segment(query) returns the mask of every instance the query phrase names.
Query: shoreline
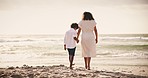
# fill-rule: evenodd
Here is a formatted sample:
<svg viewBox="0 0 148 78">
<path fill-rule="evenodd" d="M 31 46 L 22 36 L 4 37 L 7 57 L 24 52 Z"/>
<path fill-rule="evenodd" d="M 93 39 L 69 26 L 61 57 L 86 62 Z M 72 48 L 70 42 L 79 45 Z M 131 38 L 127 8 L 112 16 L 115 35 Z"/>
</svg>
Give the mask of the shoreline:
<svg viewBox="0 0 148 78">
<path fill-rule="evenodd" d="M 111 70 L 109 69 L 107 68 L 112 68 L 110 67 L 105 67 L 109 70 L 105 70 L 103 67 L 100 66 L 98 69 L 94 68 L 96 69 L 86 70 L 85 68 L 81 67 L 74 66 L 74 69 L 73 70 L 69 69 L 70 68 L 64 65 L 60 65 L 44 66 L 32 66 L 24 65 L 20 67 L 14 67 L 0 68 L 0 77 L 3 78 L 10 78 L 8 77 L 17 78 L 27 78 L 25 77 L 34 78 L 67 78 L 72 77 L 77 78 L 86 77 L 84 78 L 88 77 L 92 77 L 107 78 L 148 78 L 148 76 L 142 76 L 133 74 L 133 72 L 126 73 L 124 72 L 127 72 L 122 69 L 123 70 L 122 72 L 118 70 L 116 70 L 120 68 L 116 67 L 117 69 L 113 71 L 111 71 L 112 69 Z M 144 69 L 143 73 L 145 71 Z"/>
</svg>

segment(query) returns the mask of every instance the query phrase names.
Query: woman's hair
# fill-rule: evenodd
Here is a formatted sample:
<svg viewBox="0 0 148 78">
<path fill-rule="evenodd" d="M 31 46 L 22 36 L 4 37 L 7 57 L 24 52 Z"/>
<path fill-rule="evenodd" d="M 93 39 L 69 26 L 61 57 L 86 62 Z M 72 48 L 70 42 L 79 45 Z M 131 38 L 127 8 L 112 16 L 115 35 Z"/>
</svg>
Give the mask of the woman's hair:
<svg viewBox="0 0 148 78">
<path fill-rule="evenodd" d="M 72 23 L 71 26 L 71 28 L 75 28 L 78 29 L 78 24 L 76 23 Z"/>
<path fill-rule="evenodd" d="M 82 20 L 94 20 L 94 19 L 91 13 L 89 12 L 84 12 L 83 14 L 84 16 Z"/>
</svg>

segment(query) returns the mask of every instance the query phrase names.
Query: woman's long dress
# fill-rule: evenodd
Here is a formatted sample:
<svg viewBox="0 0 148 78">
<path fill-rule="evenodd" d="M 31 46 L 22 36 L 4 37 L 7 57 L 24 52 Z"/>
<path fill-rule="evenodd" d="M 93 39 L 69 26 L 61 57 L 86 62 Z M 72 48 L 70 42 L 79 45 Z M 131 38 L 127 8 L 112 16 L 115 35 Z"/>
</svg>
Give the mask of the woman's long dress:
<svg viewBox="0 0 148 78">
<path fill-rule="evenodd" d="M 95 57 L 96 55 L 96 47 L 95 36 L 93 30 L 94 32 L 94 27 L 96 26 L 96 22 L 93 20 L 83 20 L 79 22 L 79 27 L 81 28 L 82 32 L 81 39 L 82 53 L 82 57 Z"/>
</svg>

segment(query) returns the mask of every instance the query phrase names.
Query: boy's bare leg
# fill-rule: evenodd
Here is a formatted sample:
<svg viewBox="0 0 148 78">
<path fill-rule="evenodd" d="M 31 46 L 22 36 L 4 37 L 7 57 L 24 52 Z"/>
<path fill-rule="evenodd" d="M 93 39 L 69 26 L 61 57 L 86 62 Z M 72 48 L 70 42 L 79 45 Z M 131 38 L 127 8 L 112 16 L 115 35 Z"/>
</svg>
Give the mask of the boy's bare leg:
<svg viewBox="0 0 148 78">
<path fill-rule="evenodd" d="M 69 55 L 69 62 L 71 68 L 71 55 Z"/>
<path fill-rule="evenodd" d="M 72 58 L 72 63 L 70 64 L 75 65 L 73 63 L 74 57 L 73 55 Z"/>
<path fill-rule="evenodd" d="M 72 69 L 73 62 L 74 56 L 70 55 L 69 57 L 70 65 L 70 69 Z"/>
</svg>

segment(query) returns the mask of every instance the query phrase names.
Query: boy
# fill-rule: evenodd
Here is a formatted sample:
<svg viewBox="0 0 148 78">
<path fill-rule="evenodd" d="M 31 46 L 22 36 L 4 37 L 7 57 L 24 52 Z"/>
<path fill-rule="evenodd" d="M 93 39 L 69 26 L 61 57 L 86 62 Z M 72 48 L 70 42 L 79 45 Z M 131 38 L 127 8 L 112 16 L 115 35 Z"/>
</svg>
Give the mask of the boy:
<svg viewBox="0 0 148 78">
<path fill-rule="evenodd" d="M 78 44 L 79 40 L 77 38 L 77 31 L 76 31 L 78 28 L 78 24 L 76 23 L 72 23 L 71 25 L 71 29 L 66 32 L 64 39 L 64 50 L 66 50 L 67 49 L 69 53 L 69 59 L 70 65 L 70 69 L 72 69 L 72 67 L 73 63 L 72 65 L 75 53 L 76 45 L 76 41 Z"/>
</svg>

